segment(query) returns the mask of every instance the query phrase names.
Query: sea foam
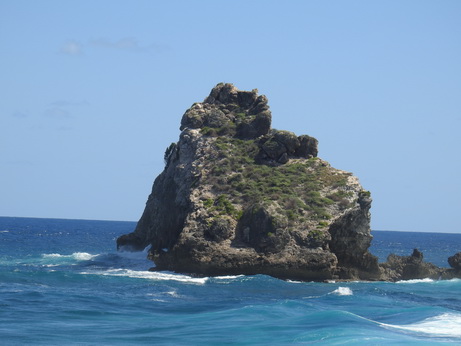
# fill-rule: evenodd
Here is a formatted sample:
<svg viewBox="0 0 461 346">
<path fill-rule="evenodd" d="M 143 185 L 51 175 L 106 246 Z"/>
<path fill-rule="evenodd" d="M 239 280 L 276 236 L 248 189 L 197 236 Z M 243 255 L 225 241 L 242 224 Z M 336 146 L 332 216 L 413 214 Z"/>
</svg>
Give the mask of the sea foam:
<svg viewBox="0 0 461 346">
<path fill-rule="evenodd" d="M 429 278 L 423 278 L 425 279 L 420 279 L 402 280 L 398 281 L 395 283 L 402 284 L 412 284 L 425 283 L 429 283 L 434 282 L 434 280 Z"/>
<path fill-rule="evenodd" d="M 406 325 L 402 325 L 380 324 L 387 328 L 391 328 L 413 332 L 420 334 L 430 335 L 436 337 L 453 337 L 457 338 L 461 337 L 461 314 L 449 313 L 445 313 L 434 317 L 428 318 L 420 322 L 415 323 Z"/>
<path fill-rule="evenodd" d="M 209 279 L 208 277 L 199 278 L 195 278 L 185 275 L 165 273 L 166 272 L 140 271 L 133 270 L 127 269 L 108 269 L 110 270 L 101 271 L 83 272 L 80 274 L 91 274 L 107 276 L 114 276 L 135 278 L 144 279 L 166 281 L 177 281 L 187 283 L 201 284 L 205 284 Z"/>
<path fill-rule="evenodd" d="M 350 288 L 346 287 L 338 287 L 337 289 L 329 293 L 329 294 L 333 294 L 343 296 L 349 296 L 353 295 L 353 291 Z"/>
<path fill-rule="evenodd" d="M 59 258 L 64 259 L 73 259 L 79 261 L 91 260 L 92 259 L 97 256 L 98 256 L 98 254 L 94 255 L 84 252 L 76 252 L 69 255 L 64 255 L 57 253 L 46 254 L 42 254 L 42 258 L 47 259 Z"/>
</svg>

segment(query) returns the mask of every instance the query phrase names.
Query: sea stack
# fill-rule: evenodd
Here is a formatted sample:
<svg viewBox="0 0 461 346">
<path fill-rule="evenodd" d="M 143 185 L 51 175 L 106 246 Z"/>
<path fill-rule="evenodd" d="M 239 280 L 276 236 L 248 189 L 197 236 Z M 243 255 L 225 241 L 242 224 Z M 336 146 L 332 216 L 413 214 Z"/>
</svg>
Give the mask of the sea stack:
<svg viewBox="0 0 461 346">
<path fill-rule="evenodd" d="M 313 137 L 270 128 L 272 116 L 266 97 L 256 91 L 241 91 L 231 84 L 219 83 L 202 102 L 193 104 L 182 116 L 179 141 L 168 146 L 165 152 L 165 169 L 155 180 L 143 214 L 134 231 L 117 239 L 118 248 L 139 251 L 150 245 L 149 256 L 155 263 L 155 270 L 164 270 L 203 276 L 264 274 L 284 279 L 318 281 L 342 279 L 347 280 L 380 280 L 382 272 L 377 259 L 367 251 L 371 243 L 370 216 L 371 196 L 351 173 L 337 169 L 318 157 L 318 141 Z"/>
</svg>

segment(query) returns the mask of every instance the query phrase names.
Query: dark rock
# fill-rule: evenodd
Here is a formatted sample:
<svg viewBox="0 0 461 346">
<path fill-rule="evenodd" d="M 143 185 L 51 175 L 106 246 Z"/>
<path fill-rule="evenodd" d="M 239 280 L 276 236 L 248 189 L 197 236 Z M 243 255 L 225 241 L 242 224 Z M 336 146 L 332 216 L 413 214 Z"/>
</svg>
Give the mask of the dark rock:
<svg viewBox="0 0 461 346">
<path fill-rule="evenodd" d="M 415 248 L 413 251 L 412 255 L 410 256 L 412 257 L 421 261 L 422 261 L 424 257 L 423 253 L 419 251 L 419 250 Z"/>
<path fill-rule="evenodd" d="M 238 105 L 242 108 L 247 109 L 252 106 L 255 102 L 257 98 L 257 94 L 256 91 L 249 92 L 247 91 L 239 91 L 237 94 Z"/>
<path fill-rule="evenodd" d="M 294 154 L 296 150 L 300 147 L 300 143 L 297 136 L 292 132 L 288 131 L 275 131 L 273 135 L 273 138 L 278 142 L 285 146 L 287 154 L 292 155 Z"/>
<path fill-rule="evenodd" d="M 458 271 L 461 271 L 461 252 L 459 252 L 454 255 L 449 257 L 448 260 L 449 265 L 454 269 Z"/>
<path fill-rule="evenodd" d="M 446 270 L 438 267 L 431 263 L 425 262 L 423 260 L 423 254 L 418 250 L 416 248 L 411 256 L 400 256 L 393 254 L 388 255 L 387 262 L 380 265 L 384 270 L 384 278 L 391 281 L 406 280 L 429 278 L 438 279 L 444 276 Z"/>
<path fill-rule="evenodd" d="M 272 138 L 270 138 L 262 145 L 262 149 L 267 156 L 268 157 L 273 160 L 278 160 L 287 150 L 285 146 L 274 138 L 273 136 Z"/>
<path fill-rule="evenodd" d="M 209 96 L 205 99 L 204 103 L 209 103 L 213 104 L 220 103 L 222 104 L 237 103 L 238 97 L 238 91 L 232 84 L 226 83 L 220 83 L 212 89 Z"/>
<path fill-rule="evenodd" d="M 284 164 L 288 162 L 289 160 L 288 154 L 285 152 L 279 157 L 280 158 L 276 161 L 282 164 Z"/>
<path fill-rule="evenodd" d="M 122 251 L 131 251 L 129 252 L 143 251 L 144 249 L 147 245 L 148 244 L 138 237 L 138 235 L 134 233 L 129 233 L 131 234 L 127 234 L 120 236 L 117 240 L 117 250 Z"/>
<path fill-rule="evenodd" d="M 220 242 L 230 238 L 232 234 L 232 223 L 228 218 L 222 217 L 224 218 L 218 218 L 214 220 L 213 221 L 210 227 L 205 230 L 205 235 L 211 239 L 211 240 Z"/>
<path fill-rule="evenodd" d="M 263 95 L 259 95 L 261 96 L 258 96 L 254 103 L 248 111 L 249 114 L 258 114 L 263 112 L 269 110 L 268 101 L 267 97 Z"/>
<path fill-rule="evenodd" d="M 258 206 L 253 206 L 245 211 L 239 221 L 238 228 L 237 228 L 240 240 L 252 246 L 257 252 L 274 252 L 280 250 L 285 245 L 287 240 L 282 235 L 282 231 L 277 232 L 274 222 L 270 214 L 263 206 L 257 205 Z"/>
<path fill-rule="evenodd" d="M 238 124 L 236 136 L 242 139 L 248 139 L 257 138 L 261 136 L 265 135 L 269 132 L 271 124 L 271 114 L 269 110 L 266 110 L 252 117 L 249 117 Z"/>
<path fill-rule="evenodd" d="M 298 137 L 298 139 L 300 144 L 295 153 L 296 156 L 306 158 L 317 157 L 318 153 L 318 143 L 317 139 L 314 138 L 307 135 L 302 135 Z"/>
</svg>

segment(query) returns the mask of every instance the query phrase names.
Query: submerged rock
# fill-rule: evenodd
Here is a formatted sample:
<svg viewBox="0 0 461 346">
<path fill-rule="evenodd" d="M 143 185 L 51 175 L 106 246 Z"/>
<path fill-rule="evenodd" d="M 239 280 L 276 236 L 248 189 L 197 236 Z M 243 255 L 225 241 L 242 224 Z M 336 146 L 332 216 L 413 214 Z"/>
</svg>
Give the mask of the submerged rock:
<svg viewBox="0 0 461 346">
<path fill-rule="evenodd" d="M 334 279 L 375 280 L 415 277 L 431 272 L 432 268 L 424 267 L 414 255 L 409 259 L 390 257 L 389 264 L 379 267 L 377 258 L 368 252 L 372 237 L 370 229 L 371 194 L 362 188 L 357 178 L 350 173 L 332 167 L 325 161 L 318 158 L 318 140 L 308 135 L 298 136 L 291 132 L 271 129 L 271 114 L 266 97 L 254 91 L 240 91 L 231 84 L 220 83 L 202 103 L 195 103 L 184 114 L 181 121 L 179 141 L 169 146 L 165 153 L 165 169 L 155 180 L 143 214 L 133 233 L 119 237 L 116 246 L 137 251 L 151 245 L 149 256 L 156 264 L 155 270 L 167 270 L 198 275 L 265 274 L 284 279 L 321 281 Z"/>
</svg>

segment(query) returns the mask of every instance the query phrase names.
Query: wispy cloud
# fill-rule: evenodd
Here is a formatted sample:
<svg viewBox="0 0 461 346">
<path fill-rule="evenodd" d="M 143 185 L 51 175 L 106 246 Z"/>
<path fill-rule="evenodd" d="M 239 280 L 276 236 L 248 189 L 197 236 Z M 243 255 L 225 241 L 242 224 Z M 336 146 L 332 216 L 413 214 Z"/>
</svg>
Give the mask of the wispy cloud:
<svg viewBox="0 0 461 346">
<path fill-rule="evenodd" d="M 74 100 L 58 100 L 49 104 L 45 111 L 44 111 L 43 115 L 49 118 L 59 119 L 72 118 L 72 112 L 76 110 L 76 108 L 86 107 L 90 105 L 89 101 L 82 100 L 84 101 Z"/>
<path fill-rule="evenodd" d="M 79 41 L 71 39 L 64 43 L 60 48 L 60 53 L 72 56 L 77 56 L 82 55 L 90 48 L 101 48 L 116 51 L 122 51 L 144 53 L 163 53 L 171 49 L 168 45 L 156 43 L 144 44 L 140 43 L 139 40 L 134 37 L 123 37 L 125 38 L 115 39 L 99 38 L 91 40 L 86 43 L 80 43 Z"/>
<path fill-rule="evenodd" d="M 60 53 L 73 56 L 78 56 L 83 54 L 83 44 L 80 43 L 74 40 L 69 40 L 63 44 L 60 48 Z"/>
<path fill-rule="evenodd" d="M 30 115 L 27 112 L 21 111 L 18 110 L 18 111 L 13 112 L 11 115 L 16 118 L 26 118 Z"/>
<path fill-rule="evenodd" d="M 72 118 L 71 117 L 71 113 L 67 110 L 61 107 L 50 107 L 44 111 L 43 115 L 49 118 L 60 119 Z"/>
<path fill-rule="evenodd" d="M 58 100 L 56 101 L 51 103 L 50 106 L 53 107 L 75 107 L 88 106 L 91 104 L 87 101 L 83 100 L 84 101 L 65 100 Z"/>
<path fill-rule="evenodd" d="M 145 52 L 162 53 L 170 48 L 166 45 L 154 43 L 148 44 L 141 44 L 136 38 L 132 37 L 126 37 L 116 40 L 112 40 L 104 38 L 101 38 L 90 41 L 90 44 L 95 47 L 105 48 L 109 49 L 125 51 L 140 52 Z"/>
</svg>

